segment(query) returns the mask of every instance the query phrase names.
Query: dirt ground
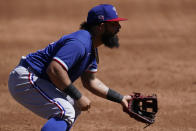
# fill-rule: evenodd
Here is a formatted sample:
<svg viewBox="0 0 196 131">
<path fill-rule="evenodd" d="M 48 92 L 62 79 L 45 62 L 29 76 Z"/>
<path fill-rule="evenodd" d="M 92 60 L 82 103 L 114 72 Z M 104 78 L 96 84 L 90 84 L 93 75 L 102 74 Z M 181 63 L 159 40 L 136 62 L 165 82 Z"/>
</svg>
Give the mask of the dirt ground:
<svg viewBox="0 0 196 131">
<path fill-rule="evenodd" d="M 144 129 L 145 124 L 138 122 L 131 118 L 123 112 L 118 104 L 102 99 L 86 91 L 82 86 L 80 80 L 76 81 L 75 85 L 87 96 L 92 100 L 92 107 L 89 112 L 83 112 L 74 125 L 71 131 L 167 131 L 196 131 L 196 35 L 196 0 L 171 0 L 167 1 L 161 0 L 118 0 L 120 1 L 106 0 L 102 1 L 98 0 L 31 0 L 0 0 L 0 82 L 0 131 L 38 131 L 46 121 L 32 113 L 17 103 L 11 96 L 8 91 L 7 82 L 9 73 L 18 63 L 21 56 L 35 51 L 60 38 L 61 36 L 72 32 L 78 30 L 80 23 L 85 20 L 88 10 L 95 5 L 103 3 L 109 3 L 116 6 L 119 16 L 127 18 L 130 20 L 121 23 L 122 27 L 121 31 L 119 35 L 121 44 L 119 49 L 108 49 L 103 46 L 99 48 L 100 59 L 99 70 L 96 76 L 101 79 L 105 84 L 123 94 L 129 94 L 132 92 L 140 92 L 149 94 L 154 93 L 158 94 L 159 110 L 155 123 L 149 127 Z"/>
</svg>

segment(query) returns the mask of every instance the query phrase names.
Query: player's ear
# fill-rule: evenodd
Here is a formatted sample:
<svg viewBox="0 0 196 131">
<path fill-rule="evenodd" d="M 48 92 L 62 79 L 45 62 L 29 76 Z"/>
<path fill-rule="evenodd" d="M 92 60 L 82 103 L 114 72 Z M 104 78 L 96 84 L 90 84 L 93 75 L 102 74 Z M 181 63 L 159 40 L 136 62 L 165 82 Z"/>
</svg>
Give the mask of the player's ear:
<svg viewBox="0 0 196 131">
<path fill-rule="evenodd" d="M 98 27 L 98 31 L 103 32 L 105 31 L 105 23 L 100 23 Z"/>
</svg>

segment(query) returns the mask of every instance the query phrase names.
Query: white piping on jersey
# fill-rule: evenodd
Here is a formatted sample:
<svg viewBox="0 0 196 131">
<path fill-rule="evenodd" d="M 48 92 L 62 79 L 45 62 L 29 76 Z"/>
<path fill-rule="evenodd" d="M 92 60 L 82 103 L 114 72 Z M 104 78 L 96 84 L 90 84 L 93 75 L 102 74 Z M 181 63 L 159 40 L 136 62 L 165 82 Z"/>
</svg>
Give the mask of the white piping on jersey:
<svg viewBox="0 0 196 131">
<path fill-rule="evenodd" d="M 59 64 L 63 66 L 66 71 L 68 71 L 68 67 L 62 60 L 57 57 L 54 57 L 53 60 L 57 61 Z"/>
<path fill-rule="evenodd" d="M 97 71 L 97 69 L 88 69 L 87 71 L 94 73 L 98 72 Z"/>
</svg>

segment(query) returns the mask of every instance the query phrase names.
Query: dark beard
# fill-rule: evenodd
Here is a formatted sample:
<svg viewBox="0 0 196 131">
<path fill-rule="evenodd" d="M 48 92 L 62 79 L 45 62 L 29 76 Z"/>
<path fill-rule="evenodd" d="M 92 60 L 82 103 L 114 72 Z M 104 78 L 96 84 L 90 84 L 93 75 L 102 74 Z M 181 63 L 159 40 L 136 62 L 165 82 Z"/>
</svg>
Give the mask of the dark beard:
<svg viewBox="0 0 196 131">
<path fill-rule="evenodd" d="M 110 48 L 114 48 L 114 47 L 118 48 L 119 46 L 119 39 L 117 35 L 106 35 L 106 34 L 102 36 L 102 41 L 104 44 L 106 46 Z"/>
</svg>

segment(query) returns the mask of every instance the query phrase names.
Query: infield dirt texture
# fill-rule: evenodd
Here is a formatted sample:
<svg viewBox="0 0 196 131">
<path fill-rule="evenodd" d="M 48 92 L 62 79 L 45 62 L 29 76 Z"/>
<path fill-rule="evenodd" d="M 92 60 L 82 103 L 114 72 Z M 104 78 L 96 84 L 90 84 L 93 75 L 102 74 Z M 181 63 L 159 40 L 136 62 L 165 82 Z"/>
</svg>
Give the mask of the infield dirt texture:
<svg viewBox="0 0 196 131">
<path fill-rule="evenodd" d="M 149 94 L 156 93 L 159 101 L 159 111 L 155 123 L 148 128 L 144 129 L 145 124 L 137 122 L 121 111 L 121 107 L 114 103 L 102 99 L 86 91 L 82 86 L 80 80 L 76 81 L 75 85 L 92 101 L 92 107 L 89 112 L 83 112 L 72 129 L 72 131 L 167 131 L 196 131 L 196 35 L 196 0 L 0 0 L 0 131 L 39 131 L 42 126 L 46 121 L 32 113 L 17 103 L 9 94 L 7 84 L 9 73 L 18 63 L 21 56 L 45 47 L 48 44 L 58 39 L 63 35 L 76 31 L 79 27 L 80 23 L 85 20 L 88 10 L 95 5 L 103 3 L 109 3 L 116 6 L 119 16 L 130 19 L 127 21 L 121 22 L 122 28 L 119 34 L 121 44 L 119 49 L 108 49 L 103 46 L 99 48 L 100 60 L 97 76 L 110 87 L 124 94 L 128 94 L 132 92 L 140 92 Z"/>
</svg>

